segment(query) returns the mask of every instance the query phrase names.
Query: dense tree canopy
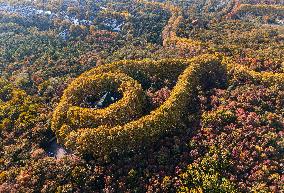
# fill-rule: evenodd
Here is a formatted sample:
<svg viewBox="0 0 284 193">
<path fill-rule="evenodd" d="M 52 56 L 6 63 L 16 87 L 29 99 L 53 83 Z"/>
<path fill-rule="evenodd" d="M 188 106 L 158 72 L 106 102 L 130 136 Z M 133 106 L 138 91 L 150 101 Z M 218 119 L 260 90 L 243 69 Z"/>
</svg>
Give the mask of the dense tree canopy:
<svg viewBox="0 0 284 193">
<path fill-rule="evenodd" d="M 0 192 L 279 192 L 283 192 L 284 142 L 284 4 L 282 0 L 187 0 L 183 1 L 105 0 L 44 0 L 0 0 Z"/>
</svg>

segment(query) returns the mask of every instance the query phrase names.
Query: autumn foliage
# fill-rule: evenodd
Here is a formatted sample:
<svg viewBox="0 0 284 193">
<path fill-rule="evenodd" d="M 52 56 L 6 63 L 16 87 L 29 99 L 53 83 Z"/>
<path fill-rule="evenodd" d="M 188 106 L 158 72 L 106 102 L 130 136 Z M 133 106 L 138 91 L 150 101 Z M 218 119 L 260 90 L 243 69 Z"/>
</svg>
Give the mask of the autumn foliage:
<svg viewBox="0 0 284 193">
<path fill-rule="evenodd" d="M 71 1 L 56 0 L 52 1 L 0 0 L 0 192 L 110 192 L 283 192 L 284 107 L 284 51 L 283 0 L 257 0 L 147 1 L 143 0 Z"/>
</svg>

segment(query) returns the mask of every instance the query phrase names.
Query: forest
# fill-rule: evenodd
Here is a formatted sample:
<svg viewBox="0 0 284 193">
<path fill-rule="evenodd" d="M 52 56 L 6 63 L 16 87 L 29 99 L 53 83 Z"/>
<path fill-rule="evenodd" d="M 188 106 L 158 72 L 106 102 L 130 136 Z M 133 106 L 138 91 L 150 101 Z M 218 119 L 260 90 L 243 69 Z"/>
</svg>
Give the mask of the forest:
<svg viewBox="0 0 284 193">
<path fill-rule="evenodd" d="M 284 192 L 284 0 L 70 0 L 0 0 L 0 193 L 125 193 L 172 193 L 225 193 L 229 192 L 276 193 Z"/>
</svg>

